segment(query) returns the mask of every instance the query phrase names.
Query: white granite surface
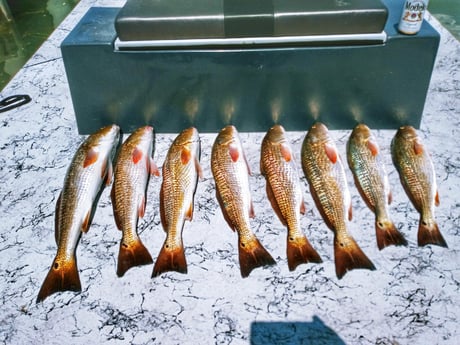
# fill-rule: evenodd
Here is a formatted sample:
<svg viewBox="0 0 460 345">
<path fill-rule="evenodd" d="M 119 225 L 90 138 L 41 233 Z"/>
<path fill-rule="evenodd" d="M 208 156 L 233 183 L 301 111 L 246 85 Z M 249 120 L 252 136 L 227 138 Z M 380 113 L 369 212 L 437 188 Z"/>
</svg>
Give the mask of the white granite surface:
<svg viewBox="0 0 460 345">
<path fill-rule="evenodd" d="M 401 187 L 396 171 L 391 163 L 389 147 L 394 131 L 376 131 L 386 160 L 394 200 L 390 208 L 391 216 L 409 242 L 408 247 L 389 247 L 380 252 L 376 245 L 373 216 L 360 198 L 347 169 L 354 215 L 349 229 L 376 267 L 377 271 L 351 270 L 341 281 L 335 277 L 331 233 L 322 221 L 302 177 L 307 213 L 301 219 L 303 228 L 312 244 L 322 257 L 324 263 L 301 265 L 293 272 L 288 271 L 285 251 L 286 230 L 276 217 L 265 194 L 265 181 L 259 172 L 259 154 L 263 133 L 246 133 L 241 136 L 253 174 L 250 178 L 256 216 L 252 223 L 254 231 L 277 262 L 276 266 L 254 270 L 248 278 L 242 279 L 238 268 L 237 239 L 224 221 L 216 200 L 209 159 L 215 134 L 202 135 L 202 163 L 204 178 L 198 184 L 193 221 L 185 223 L 184 238 L 189 274 L 168 273 L 151 280 L 153 265 L 131 269 L 121 279 L 115 275 L 120 234 L 114 223 L 108 187 L 102 195 L 90 231 L 81 238 L 77 253 L 83 291 L 79 293 L 67 292 L 53 295 L 38 305 L 35 299 L 56 252 L 54 236 L 54 209 L 67 167 L 82 138 L 78 135 L 59 46 L 62 40 L 90 6 L 121 6 L 124 1 L 101 1 L 81 0 L 80 4 L 1 93 L 0 98 L 21 93 L 30 94 L 33 102 L 0 115 L 0 237 L 0 342 L 8 344 L 344 344 L 458 344 L 460 311 L 459 201 L 460 191 L 460 80 L 459 70 L 460 44 L 430 16 L 430 21 L 441 34 L 441 42 L 426 103 L 420 134 L 432 153 L 438 181 L 441 204 L 436 211 L 440 229 L 449 245 L 448 249 L 432 246 L 418 248 L 416 240 L 418 216 Z M 161 178 L 152 178 L 149 185 L 146 215 L 139 225 L 140 236 L 155 260 L 165 237 L 160 224 L 158 197 Z M 174 136 L 158 133 L 155 160 L 160 167 Z M 334 131 L 333 135 L 343 156 L 349 131 Z M 289 132 L 289 138 L 298 155 L 305 132 Z"/>
</svg>

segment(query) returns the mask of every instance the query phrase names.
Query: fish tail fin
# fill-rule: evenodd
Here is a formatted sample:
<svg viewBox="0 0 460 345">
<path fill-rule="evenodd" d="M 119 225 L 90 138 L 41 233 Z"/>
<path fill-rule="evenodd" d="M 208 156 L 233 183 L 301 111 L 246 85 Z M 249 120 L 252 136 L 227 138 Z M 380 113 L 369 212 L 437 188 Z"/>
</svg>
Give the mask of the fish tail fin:
<svg viewBox="0 0 460 345">
<path fill-rule="evenodd" d="M 57 292 L 68 291 L 74 291 L 78 292 L 81 291 L 81 285 L 77 266 L 75 257 L 73 259 L 63 262 L 59 262 L 56 258 L 54 261 L 40 289 L 36 302 L 38 303 L 43 301 L 49 296 Z"/>
<path fill-rule="evenodd" d="M 239 260 L 241 276 L 244 278 L 249 276 L 250 272 L 254 269 L 258 267 L 269 265 L 275 265 L 276 263 L 270 254 L 263 246 L 256 237 L 254 237 L 248 241 L 242 241 L 239 237 Z"/>
<path fill-rule="evenodd" d="M 364 269 L 375 270 L 375 266 L 365 254 L 353 238 L 348 234 L 342 234 L 340 235 L 335 235 L 334 240 L 334 247 L 335 265 L 337 278 L 340 279 L 349 271 L 355 269 Z"/>
<path fill-rule="evenodd" d="M 403 234 L 399 231 L 391 220 L 383 221 L 376 219 L 375 226 L 377 243 L 379 250 L 381 250 L 388 246 L 392 245 L 399 246 L 407 246 L 408 243 Z"/>
<path fill-rule="evenodd" d="M 322 259 L 315 249 L 313 248 L 308 240 L 305 236 L 297 237 L 288 236 L 287 241 L 287 254 L 288 266 L 290 271 L 294 271 L 298 265 L 310 262 L 317 263 L 321 263 Z"/>
<path fill-rule="evenodd" d="M 149 252 L 139 238 L 130 242 L 122 240 L 120 244 L 118 259 L 117 270 L 117 276 L 121 277 L 131 268 L 137 266 L 147 265 L 153 263 L 153 260 Z"/>
<path fill-rule="evenodd" d="M 182 244 L 179 246 L 171 247 L 165 242 L 161 249 L 157 259 L 154 266 L 152 277 L 158 276 L 162 273 L 170 271 L 174 271 L 185 274 L 187 273 L 187 265 L 184 248 Z"/>
<path fill-rule="evenodd" d="M 424 221 L 420 219 L 418 231 L 418 246 L 424 246 L 430 244 L 437 245 L 443 247 L 448 247 L 438 227 L 438 224 L 434 221 L 431 222 L 431 224 Z"/>
</svg>

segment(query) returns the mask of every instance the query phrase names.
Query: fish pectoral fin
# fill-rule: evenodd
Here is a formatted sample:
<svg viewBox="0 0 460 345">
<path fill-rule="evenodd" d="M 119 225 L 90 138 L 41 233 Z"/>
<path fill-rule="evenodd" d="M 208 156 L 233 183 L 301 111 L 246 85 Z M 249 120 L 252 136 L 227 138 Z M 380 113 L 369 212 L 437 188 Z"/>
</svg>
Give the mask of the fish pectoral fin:
<svg viewBox="0 0 460 345">
<path fill-rule="evenodd" d="M 92 149 L 89 149 L 86 155 L 85 159 L 83 163 L 83 167 L 85 168 L 93 164 L 97 161 L 99 154 L 98 152 L 91 148 Z"/>
<path fill-rule="evenodd" d="M 192 201 L 189 206 L 187 210 L 186 211 L 185 215 L 185 219 L 189 221 L 192 221 L 193 217 L 193 201 Z"/>
<path fill-rule="evenodd" d="M 438 191 L 436 191 L 435 198 L 435 206 L 439 206 L 440 204 L 440 200 Z"/>
<path fill-rule="evenodd" d="M 329 160 L 334 164 L 337 162 L 338 157 L 338 153 L 336 148 L 333 144 L 327 143 L 325 143 L 324 146 L 325 152 Z"/>
<path fill-rule="evenodd" d="M 139 162 L 143 157 L 144 153 L 143 155 L 143 151 L 136 147 L 133 151 L 132 154 L 132 160 L 134 164 L 140 163 Z"/>
<path fill-rule="evenodd" d="M 283 142 L 280 146 L 280 148 L 281 154 L 284 159 L 286 162 L 290 162 L 292 158 L 292 152 L 290 146 L 284 143 Z"/>
<path fill-rule="evenodd" d="M 203 176 L 203 171 L 199 161 L 197 157 L 195 157 L 195 166 L 199 179 L 202 180 L 204 175 Z"/>
<path fill-rule="evenodd" d="M 414 140 L 413 148 L 416 155 L 419 155 L 423 153 L 424 151 L 424 147 L 422 143 L 418 140 Z"/>
<path fill-rule="evenodd" d="M 239 158 L 240 154 L 239 150 L 237 145 L 232 143 L 233 144 L 229 144 L 228 148 L 229 152 L 229 154 L 233 162 L 237 162 Z"/>
<path fill-rule="evenodd" d="M 188 163 L 192 157 L 192 154 L 189 148 L 185 146 L 183 146 L 181 152 L 181 163 L 184 165 L 188 164 Z"/>
<path fill-rule="evenodd" d="M 370 139 L 370 140 L 367 141 L 367 146 L 368 148 L 371 152 L 372 156 L 376 157 L 379 152 L 379 149 L 378 144 L 374 141 Z"/>
</svg>

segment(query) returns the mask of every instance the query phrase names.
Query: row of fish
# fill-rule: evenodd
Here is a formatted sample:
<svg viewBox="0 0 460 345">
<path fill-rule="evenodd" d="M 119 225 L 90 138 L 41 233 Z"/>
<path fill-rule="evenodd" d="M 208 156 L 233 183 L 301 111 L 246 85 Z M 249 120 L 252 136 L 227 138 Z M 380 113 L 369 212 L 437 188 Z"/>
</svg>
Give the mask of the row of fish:
<svg viewBox="0 0 460 345">
<path fill-rule="evenodd" d="M 144 126 L 131 134 L 121 146 L 120 128 L 116 125 L 110 125 L 93 134 L 78 148 L 65 177 L 64 186 L 57 202 L 55 216 L 55 235 L 58 248 L 56 256 L 38 294 L 37 303 L 58 291 L 81 291 L 75 252 L 81 233 L 89 229 L 99 197 L 105 185 L 109 185 L 113 176 L 111 196 L 116 226 L 122 231 L 116 274 L 121 277 L 131 267 L 153 263 L 153 259 L 137 234 L 138 219 L 144 217 L 149 176 L 161 174 L 153 161 L 155 137 L 153 127 Z M 376 269 L 347 230 L 347 223 L 351 218 L 351 199 L 342 162 L 336 146 L 324 124 L 316 123 L 309 130 L 302 145 L 301 158 L 302 167 L 316 205 L 326 224 L 334 233 L 334 250 L 336 274 L 339 279 L 349 270 L 359 268 Z M 169 148 L 162 170 L 163 179 L 160 192 L 160 215 L 166 238 L 154 266 L 152 277 L 167 271 L 188 272 L 182 239 L 182 231 L 185 221 L 192 219 L 196 187 L 202 172 L 200 165 L 200 138 L 197 130 L 192 127 L 180 133 Z M 237 232 L 241 277 L 247 277 L 254 268 L 276 263 L 251 230 L 250 219 L 254 214 L 249 185 L 249 168 L 236 128 L 230 125 L 221 130 L 212 146 L 211 169 L 215 181 L 217 198 L 224 217 L 231 229 Z M 287 248 L 288 268 L 293 271 L 301 263 L 319 263 L 323 261 L 300 228 L 300 215 L 306 211 L 293 152 L 282 126 L 276 124 L 267 133 L 262 142 L 260 169 L 266 180 L 267 195 L 275 212 L 287 229 Z M 433 206 L 439 203 L 433 166 L 428 154 L 413 128 L 407 126 L 399 129 L 392 142 L 392 156 L 407 194 L 421 216 L 418 238 L 419 245 L 434 244 L 447 247 L 434 218 Z M 360 194 L 375 215 L 377 242 L 380 250 L 388 245 L 407 245 L 406 241 L 389 218 L 387 205 L 391 199 L 387 177 L 376 140 L 366 125 L 358 125 L 353 131 L 347 146 L 347 158 Z"/>
</svg>

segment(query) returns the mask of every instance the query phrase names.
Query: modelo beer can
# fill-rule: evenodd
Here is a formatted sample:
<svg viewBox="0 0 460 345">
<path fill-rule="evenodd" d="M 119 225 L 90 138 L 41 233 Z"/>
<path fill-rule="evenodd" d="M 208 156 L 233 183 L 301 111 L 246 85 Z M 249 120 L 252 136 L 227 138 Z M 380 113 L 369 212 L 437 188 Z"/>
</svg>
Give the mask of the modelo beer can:
<svg viewBox="0 0 460 345">
<path fill-rule="evenodd" d="M 411 35 L 418 33 L 421 27 L 423 20 L 425 12 L 428 6 L 428 0 L 406 0 L 403 9 L 400 21 L 398 27 L 398 29 L 401 33 Z"/>
</svg>

